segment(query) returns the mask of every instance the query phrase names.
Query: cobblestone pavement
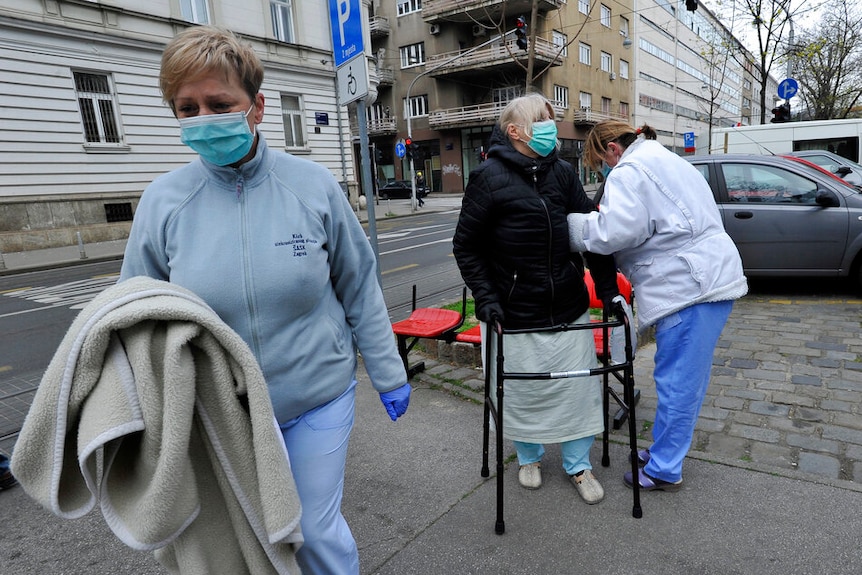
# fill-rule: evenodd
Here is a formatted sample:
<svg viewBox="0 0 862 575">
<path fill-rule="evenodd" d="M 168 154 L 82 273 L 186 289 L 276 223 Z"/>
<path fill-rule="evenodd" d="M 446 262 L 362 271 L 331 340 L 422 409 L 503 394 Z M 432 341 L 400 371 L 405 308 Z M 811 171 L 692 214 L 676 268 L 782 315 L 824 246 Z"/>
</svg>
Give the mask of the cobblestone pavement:
<svg viewBox="0 0 862 575">
<path fill-rule="evenodd" d="M 862 300 L 838 296 L 781 297 L 750 295 L 737 301 L 716 349 L 712 380 L 699 418 L 690 456 L 797 477 L 839 479 L 862 484 Z M 442 345 L 434 361 L 426 359 L 427 371 L 417 376 L 426 382 L 442 386 L 481 403 L 484 383 L 481 368 L 473 367 L 477 354 L 466 353 L 465 344 L 447 350 Z M 654 343 L 647 343 L 638 351 L 635 363 L 635 382 L 642 395 L 636 410 L 641 445 L 648 446 L 657 397 L 652 378 Z M 612 434 L 615 441 L 627 442 L 627 425 Z"/>
</svg>

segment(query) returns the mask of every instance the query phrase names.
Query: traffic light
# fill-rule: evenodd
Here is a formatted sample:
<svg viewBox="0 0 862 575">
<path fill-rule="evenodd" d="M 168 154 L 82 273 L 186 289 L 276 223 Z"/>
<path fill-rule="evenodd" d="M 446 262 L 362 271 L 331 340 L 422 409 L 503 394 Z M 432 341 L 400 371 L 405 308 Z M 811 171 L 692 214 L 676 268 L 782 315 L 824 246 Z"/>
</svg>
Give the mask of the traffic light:
<svg viewBox="0 0 862 575">
<path fill-rule="evenodd" d="M 408 160 L 413 159 L 413 143 L 411 138 L 407 137 L 404 141 L 405 147 L 405 155 Z"/>
<path fill-rule="evenodd" d="M 772 109 L 773 117 L 771 120 L 771 123 L 782 123 L 791 121 L 791 112 L 789 102 L 784 103 Z"/>
<path fill-rule="evenodd" d="M 383 152 L 381 148 L 379 146 L 375 145 L 375 160 L 378 165 L 383 163 Z"/>
<path fill-rule="evenodd" d="M 409 158 L 413 159 L 414 162 L 422 162 L 423 159 L 421 151 L 418 143 L 414 142 L 408 138 L 405 143 L 408 151 L 407 153 Z"/>
<path fill-rule="evenodd" d="M 698 6 L 697 0 L 686 0 L 686 7 L 687 11 L 692 11 L 692 12 L 696 10 Z"/>
<path fill-rule="evenodd" d="M 515 33 L 517 38 L 516 43 L 519 49 L 526 51 L 528 47 L 527 32 L 527 24 L 525 19 L 523 16 L 517 18 Z"/>
</svg>

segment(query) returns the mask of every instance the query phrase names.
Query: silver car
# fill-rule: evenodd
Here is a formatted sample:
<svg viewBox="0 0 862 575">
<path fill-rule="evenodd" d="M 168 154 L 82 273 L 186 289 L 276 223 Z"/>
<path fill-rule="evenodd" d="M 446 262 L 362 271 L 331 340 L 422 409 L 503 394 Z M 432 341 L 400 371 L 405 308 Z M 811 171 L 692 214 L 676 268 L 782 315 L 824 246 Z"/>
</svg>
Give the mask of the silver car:
<svg viewBox="0 0 862 575">
<path fill-rule="evenodd" d="M 822 167 L 832 173 L 841 177 L 850 183 L 858 186 L 862 186 L 862 165 L 861 165 L 835 153 L 823 150 L 806 150 L 787 153 L 787 155 L 803 158 Z"/>
<path fill-rule="evenodd" d="M 862 288 L 862 195 L 857 188 L 812 165 L 777 156 L 719 154 L 686 157 L 708 181 L 716 199 L 726 230 L 740 251 L 745 272 L 748 276 L 831 276 L 850 277 Z"/>
</svg>

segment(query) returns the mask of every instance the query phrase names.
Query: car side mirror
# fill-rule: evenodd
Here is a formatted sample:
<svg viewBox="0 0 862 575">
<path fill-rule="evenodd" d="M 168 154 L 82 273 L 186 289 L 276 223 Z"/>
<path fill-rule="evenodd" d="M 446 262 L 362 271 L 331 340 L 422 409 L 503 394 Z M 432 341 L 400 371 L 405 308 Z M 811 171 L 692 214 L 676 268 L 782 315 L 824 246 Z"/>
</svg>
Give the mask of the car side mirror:
<svg viewBox="0 0 862 575">
<path fill-rule="evenodd" d="M 840 176 L 844 177 L 852 172 L 851 168 L 850 168 L 846 166 L 842 166 L 837 169 L 835 173 Z"/>
<path fill-rule="evenodd" d="M 821 189 L 816 192 L 815 198 L 815 202 L 818 206 L 823 207 L 839 207 L 840 203 L 838 199 L 832 191 Z"/>
</svg>

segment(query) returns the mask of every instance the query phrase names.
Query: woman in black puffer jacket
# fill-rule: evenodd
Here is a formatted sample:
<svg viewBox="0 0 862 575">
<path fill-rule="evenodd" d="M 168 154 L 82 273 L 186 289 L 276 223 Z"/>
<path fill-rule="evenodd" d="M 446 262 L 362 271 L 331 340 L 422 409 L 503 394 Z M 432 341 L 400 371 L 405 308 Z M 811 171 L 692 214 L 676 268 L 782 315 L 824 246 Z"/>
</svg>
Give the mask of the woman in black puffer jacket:
<svg viewBox="0 0 862 575">
<path fill-rule="evenodd" d="M 537 328 L 589 321 L 582 255 L 569 252 L 567 213 L 592 211 L 596 207 L 586 195 L 572 166 L 558 157 L 553 107 L 544 97 L 534 94 L 512 100 L 504 109 L 492 134 L 487 160 L 471 173 L 454 239 L 454 254 L 463 278 L 474 296 L 477 317 L 483 322 L 483 331 L 496 318 L 507 328 Z M 515 443 L 520 465 L 519 480 L 524 487 L 536 489 L 541 485 L 540 462 L 546 443 L 562 443 L 563 466 L 587 504 L 600 502 L 604 491 L 591 472 L 589 453 L 594 437 L 603 427 L 601 385 L 598 377 L 535 381 L 507 381 L 504 434 Z M 537 372 L 589 369 L 597 364 L 591 329 L 523 334 L 506 336 L 506 371 Z M 598 295 L 606 302 L 618 294 L 613 256 L 584 254 L 595 281 Z"/>
</svg>

